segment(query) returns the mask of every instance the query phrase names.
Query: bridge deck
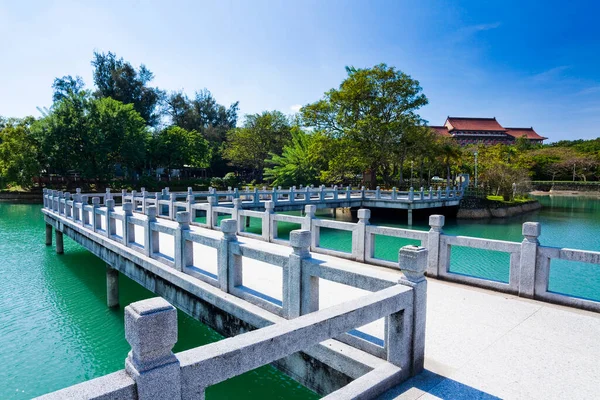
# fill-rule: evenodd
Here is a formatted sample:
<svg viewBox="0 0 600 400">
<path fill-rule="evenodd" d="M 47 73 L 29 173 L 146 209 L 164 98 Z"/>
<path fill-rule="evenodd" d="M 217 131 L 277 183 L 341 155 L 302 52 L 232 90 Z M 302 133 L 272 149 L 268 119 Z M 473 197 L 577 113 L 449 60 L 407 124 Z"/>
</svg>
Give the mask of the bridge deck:
<svg viewBox="0 0 600 400">
<path fill-rule="evenodd" d="M 600 340 L 600 314 L 577 310 L 490 291 L 429 279 L 427 316 L 425 372 L 388 392 L 381 399 L 488 399 L 499 398 L 522 399 L 582 399 L 597 398 L 600 391 Z"/>
<path fill-rule="evenodd" d="M 595 398 L 600 392 L 600 340 L 600 314 L 583 311 L 476 288 L 429 279 L 428 295 L 425 372 L 382 395 L 384 399 L 449 398 Z M 281 299 L 281 269 L 253 260 L 244 260 L 244 285 L 256 295 L 276 301 Z M 362 290 L 323 280 L 320 286 L 320 309 L 364 294 Z M 216 273 L 216 253 L 214 249 L 194 247 L 197 259 L 204 260 L 201 268 Z M 383 338 L 383 319 L 360 328 L 363 338 L 376 342 Z M 289 255 L 291 249 L 248 238 L 239 238 L 244 242 L 276 252 L 286 251 Z M 161 249 L 170 254 L 172 243 L 161 240 Z M 218 236 L 218 232 L 203 230 L 208 234 Z M 374 266 L 364 265 L 365 268 L 381 269 Z M 337 263 L 346 261 L 335 258 Z"/>
</svg>

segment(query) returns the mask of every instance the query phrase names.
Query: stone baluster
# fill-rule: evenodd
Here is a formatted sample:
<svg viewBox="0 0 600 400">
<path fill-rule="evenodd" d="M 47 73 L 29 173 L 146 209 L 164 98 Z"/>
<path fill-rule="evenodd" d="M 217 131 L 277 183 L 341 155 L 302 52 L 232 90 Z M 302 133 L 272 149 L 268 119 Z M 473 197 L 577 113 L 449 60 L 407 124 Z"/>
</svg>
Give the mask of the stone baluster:
<svg viewBox="0 0 600 400">
<path fill-rule="evenodd" d="M 135 302 L 125 308 L 125 338 L 132 347 L 126 359 L 125 367 L 126 371 L 136 383 L 136 399 L 141 400 L 170 399 L 181 399 L 181 373 L 179 361 L 172 351 L 173 346 L 177 341 L 177 309 L 160 297 Z"/>
<path fill-rule="evenodd" d="M 448 186 L 446 186 L 445 193 L 446 198 L 449 198 L 450 196 L 450 187 Z"/>
<path fill-rule="evenodd" d="M 265 213 L 262 220 L 262 233 L 261 235 L 264 241 L 271 241 L 278 236 L 277 235 L 276 221 L 273 221 L 274 208 L 275 204 L 271 201 L 265 201 L 264 205 L 265 207 Z"/>
<path fill-rule="evenodd" d="M 273 187 L 271 191 L 271 195 L 270 199 L 275 205 L 277 202 L 277 191 L 276 187 Z"/>
<path fill-rule="evenodd" d="M 408 200 L 412 202 L 413 200 L 414 202 L 414 189 L 415 188 L 411 187 L 410 186 L 408 196 Z"/>
<path fill-rule="evenodd" d="M 106 236 L 110 238 L 112 236 L 116 234 L 116 230 L 115 221 L 112 217 L 112 213 L 114 212 L 115 200 L 112 198 L 105 200 L 106 212 L 106 228 L 105 232 Z"/>
<path fill-rule="evenodd" d="M 141 201 L 142 213 L 145 214 L 146 214 L 147 202 L 148 194 L 145 188 L 141 188 Z"/>
<path fill-rule="evenodd" d="M 339 187 L 335 186 L 333 188 L 333 198 L 334 200 L 338 200 L 338 188 Z"/>
<path fill-rule="evenodd" d="M 433 198 L 433 188 L 431 185 L 429 188 L 429 199 L 432 200 Z"/>
<path fill-rule="evenodd" d="M 321 185 L 319 189 L 320 190 L 319 195 L 320 202 L 325 200 L 325 185 Z"/>
<path fill-rule="evenodd" d="M 310 205 L 305 205 L 305 213 L 304 220 L 302 224 L 302 230 L 307 230 L 312 232 L 312 221 L 315 217 L 316 209 L 316 205 L 308 204 Z"/>
<path fill-rule="evenodd" d="M 98 209 L 100 205 L 100 198 L 98 197 L 93 197 L 92 200 L 92 205 L 91 220 L 92 228 L 94 232 L 101 230 L 101 217 L 97 212 Z"/>
<path fill-rule="evenodd" d="M 71 196 L 70 192 L 65 192 L 64 195 L 64 213 L 65 217 L 70 218 L 72 218 L 72 206 L 71 206 L 67 203 L 70 201 L 71 197 Z"/>
<path fill-rule="evenodd" d="M 362 186 L 361 189 L 361 199 L 363 199 L 363 201 L 366 197 L 366 191 L 365 186 Z"/>
<path fill-rule="evenodd" d="M 61 191 L 59 191 L 57 197 L 57 206 L 58 204 L 57 210 L 59 215 L 60 215 L 64 214 L 63 205 L 62 201 L 64 196 L 64 193 Z"/>
<path fill-rule="evenodd" d="M 216 193 L 213 193 L 213 194 L 207 197 L 208 204 L 206 214 L 206 224 L 208 225 L 209 229 L 214 229 L 214 225 L 216 221 L 214 217 L 213 207 L 217 206 L 218 204 L 218 198 Z"/>
<path fill-rule="evenodd" d="M 290 232 L 290 245 L 293 250 L 289 257 L 288 268 L 284 269 L 283 278 L 283 300 L 284 316 L 289 319 L 301 316 L 302 292 L 302 260 L 310 258 L 311 232 L 306 230 L 294 230 Z M 311 288 L 307 288 L 309 292 Z"/>
<path fill-rule="evenodd" d="M 124 204 L 126 201 L 127 191 L 126 189 L 122 189 L 121 192 L 121 204 Z"/>
<path fill-rule="evenodd" d="M 174 238 L 175 247 L 174 260 L 175 268 L 179 271 L 183 271 L 184 268 L 192 264 L 193 256 L 193 247 L 192 242 L 185 240 L 185 235 L 190 229 L 190 213 L 186 211 L 184 212 L 177 212 L 176 217 L 176 221 L 178 225 L 175 231 Z"/>
<path fill-rule="evenodd" d="M 358 209 L 357 216 L 359 220 L 357 223 L 357 227 L 353 235 L 352 251 L 353 257 L 356 261 L 363 262 L 365 261 L 365 247 L 367 239 L 373 241 L 372 235 L 367 235 L 366 230 L 372 212 L 368 209 Z M 372 242 L 370 248 L 374 248 L 373 244 Z"/>
<path fill-rule="evenodd" d="M 105 191 L 105 201 L 112 198 L 111 190 L 110 188 L 106 188 Z"/>
<path fill-rule="evenodd" d="M 260 197 L 259 192 L 257 187 L 254 187 L 253 194 L 253 202 L 256 206 L 257 205 L 260 203 Z"/>
<path fill-rule="evenodd" d="M 238 188 L 237 187 L 233 189 L 233 194 L 234 192 L 233 197 L 235 199 L 239 199 L 240 197 Z"/>
<path fill-rule="evenodd" d="M 397 188 L 395 187 L 392 188 L 392 192 L 391 196 L 392 200 L 397 200 Z"/>
<path fill-rule="evenodd" d="M 159 251 L 159 233 L 153 230 L 152 226 L 156 221 L 157 210 L 155 206 L 148 206 L 146 212 L 147 210 L 144 228 L 145 241 L 144 248 L 144 255 L 151 257 L 154 253 Z"/>
<path fill-rule="evenodd" d="M 442 191 L 441 186 L 438 186 L 437 198 L 440 199 L 442 198 Z"/>
<path fill-rule="evenodd" d="M 289 190 L 289 201 L 292 205 L 295 201 L 295 192 L 296 188 L 295 186 L 291 186 Z"/>
<path fill-rule="evenodd" d="M 89 216 L 89 212 L 84 208 L 88 205 L 89 197 L 88 195 L 81 195 L 81 225 L 85 226 L 86 224 L 91 223 L 91 219 Z"/>
<path fill-rule="evenodd" d="M 348 186 L 346 188 L 346 199 L 349 200 L 351 199 L 351 188 L 352 187 Z"/>
<path fill-rule="evenodd" d="M 445 223 L 445 215 L 431 215 L 429 218 L 430 229 L 428 233 L 427 248 L 429 251 L 427 266 L 427 272 L 428 276 L 437 277 L 439 274 L 440 262 L 439 258 L 440 252 L 440 237 L 443 233 L 443 227 Z"/>
<path fill-rule="evenodd" d="M 242 264 L 241 257 L 237 256 L 231 254 L 230 249 L 231 243 L 237 241 L 237 221 L 230 219 L 226 219 L 221 222 L 221 230 L 223 234 L 219 245 L 218 256 L 218 263 L 217 267 L 218 271 L 218 279 L 220 289 L 226 292 L 231 292 L 236 287 L 242 285 Z"/>
<path fill-rule="evenodd" d="M 522 227 L 522 232 L 524 239 L 521 244 L 520 271 L 518 272 L 519 276 L 519 284 L 518 295 L 522 297 L 533 298 L 535 294 L 536 278 L 536 269 L 537 255 L 539 244 L 538 238 L 541 233 L 541 225 L 537 222 L 525 222 Z M 546 283 L 548 278 L 544 276 Z"/>
<path fill-rule="evenodd" d="M 135 230 L 133 224 L 130 224 L 129 220 L 133 215 L 133 208 L 131 203 L 122 203 L 123 214 L 123 218 L 122 225 L 123 234 L 122 238 L 124 246 L 129 246 L 129 244 L 135 242 Z"/>
<path fill-rule="evenodd" d="M 425 199 L 424 194 L 424 187 L 421 186 L 420 189 L 420 198 L 419 198 L 421 201 Z"/>
<path fill-rule="evenodd" d="M 236 199 L 233 199 L 233 210 L 231 218 L 235 220 L 236 221 L 240 221 L 239 214 L 239 212 L 242 208 L 242 200 L 238 198 L 234 198 Z M 242 220 L 240 223 L 243 223 L 243 217 Z"/>
<path fill-rule="evenodd" d="M 195 203 L 195 198 L 194 194 L 189 194 L 189 192 L 186 199 L 187 201 L 187 211 L 190 215 L 191 221 L 194 221 L 196 216 L 196 212 L 194 208 L 193 207 Z"/>
<path fill-rule="evenodd" d="M 175 220 L 175 215 L 177 211 L 177 208 L 175 204 L 176 200 L 176 194 L 174 193 L 170 193 L 169 198 L 169 219 L 171 220 Z"/>
<path fill-rule="evenodd" d="M 423 247 L 413 246 L 405 246 L 399 250 L 399 267 L 405 277 L 404 281 L 413 288 L 413 296 L 412 315 L 406 311 L 393 314 L 388 317 L 388 325 L 386 341 L 387 353 L 387 361 L 410 371 L 410 375 L 414 376 L 422 372 L 424 368 L 425 340 L 427 293 L 427 281 L 424 275 L 427 267 L 428 250 Z M 405 319 L 412 319 L 411 329 L 412 335 L 405 335 L 402 329 L 406 329 Z"/>
<path fill-rule="evenodd" d="M 381 199 L 381 190 L 380 186 L 377 186 L 376 189 L 376 199 Z"/>
</svg>

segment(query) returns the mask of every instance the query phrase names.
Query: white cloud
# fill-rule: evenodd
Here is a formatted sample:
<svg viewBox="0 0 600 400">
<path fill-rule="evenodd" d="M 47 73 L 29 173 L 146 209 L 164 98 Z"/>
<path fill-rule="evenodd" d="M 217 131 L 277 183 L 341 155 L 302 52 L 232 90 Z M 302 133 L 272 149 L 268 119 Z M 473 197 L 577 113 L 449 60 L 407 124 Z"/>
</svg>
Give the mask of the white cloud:
<svg viewBox="0 0 600 400">
<path fill-rule="evenodd" d="M 303 105 L 297 104 L 290 106 L 290 110 L 295 113 L 298 113 L 300 110 L 302 106 Z"/>
<path fill-rule="evenodd" d="M 542 72 L 537 74 L 533 76 L 533 80 L 539 82 L 545 82 L 558 79 L 562 77 L 564 71 L 568 70 L 571 66 L 558 66 Z"/>
</svg>

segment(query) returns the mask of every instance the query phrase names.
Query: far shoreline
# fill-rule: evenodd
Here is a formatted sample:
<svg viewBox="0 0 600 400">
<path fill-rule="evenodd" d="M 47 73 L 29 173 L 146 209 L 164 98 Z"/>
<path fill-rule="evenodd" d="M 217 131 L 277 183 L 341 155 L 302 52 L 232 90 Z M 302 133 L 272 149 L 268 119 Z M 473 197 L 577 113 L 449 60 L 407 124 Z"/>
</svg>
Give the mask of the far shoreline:
<svg viewBox="0 0 600 400">
<path fill-rule="evenodd" d="M 600 197 L 600 192 L 596 191 L 581 191 L 563 190 L 565 191 L 559 190 L 554 190 L 550 191 L 533 191 L 528 194 L 535 196 L 552 196 L 573 197 Z"/>
</svg>

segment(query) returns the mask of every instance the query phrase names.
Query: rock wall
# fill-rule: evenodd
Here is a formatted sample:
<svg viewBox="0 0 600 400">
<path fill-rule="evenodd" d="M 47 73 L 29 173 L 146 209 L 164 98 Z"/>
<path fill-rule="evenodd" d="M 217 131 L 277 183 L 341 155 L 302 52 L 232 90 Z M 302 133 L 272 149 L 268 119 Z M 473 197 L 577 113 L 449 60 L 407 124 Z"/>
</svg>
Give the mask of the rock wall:
<svg viewBox="0 0 600 400">
<path fill-rule="evenodd" d="M 463 206 L 462 201 L 457 214 L 457 218 L 462 219 L 475 219 L 498 218 L 504 218 L 524 214 L 533 211 L 541 209 L 541 204 L 537 201 L 531 201 L 526 203 L 514 205 L 505 205 L 501 203 L 485 201 L 475 207 L 473 203 Z"/>
</svg>

